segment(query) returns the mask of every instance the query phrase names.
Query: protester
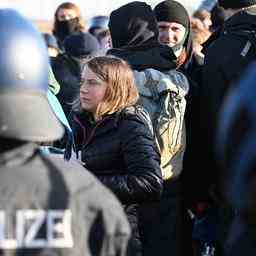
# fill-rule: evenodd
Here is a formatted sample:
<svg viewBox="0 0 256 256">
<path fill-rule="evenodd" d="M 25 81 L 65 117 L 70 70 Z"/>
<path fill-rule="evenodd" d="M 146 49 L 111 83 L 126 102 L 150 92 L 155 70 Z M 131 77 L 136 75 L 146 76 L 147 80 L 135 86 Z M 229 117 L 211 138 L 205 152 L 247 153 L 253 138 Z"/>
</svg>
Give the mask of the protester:
<svg viewBox="0 0 256 256">
<path fill-rule="evenodd" d="M 147 113 L 139 106 L 135 105 L 138 98 L 138 93 L 135 85 L 132 71 L 126 62 L 115 57 L 108 56 L 106 57 L 97 57 L 88 61 L 83 72 L 80 93 L 79 106 L 80 110 L 74 117 L 73 127 L 75 136 L 77 150 L 81 156 L 81 160 L 86 168 L 99 178 L 103 184 L 112 190 L 122 203 L 131 225 L 132 229 L 132 236 L 128 248 L 127 254 L 132 256 L 141 255 L 141 251 L 140 230 L 138 222 L 138 208 L 140 204 L 157 200 L 159 200 L 162 189 L 162 180 L 160 168 L 160 160 L 158 151 L 153 136 L 152 125 Z"/>
<path fill-rule="evenodd" d="M 0 9 L 0 69 L 2 73 L 0 81 L 0 105 L 1 109 L 0 118 L 0 185 L 1 197 L 0 204 L 1 226 L 0 249 L 2 255 L 31 255 L 35 256 L 74 255 L 78 256 L 87 255 L 125 255 L 126 246 L 130 231 L 128 223 L 120 204 L 111 192 L 96 180 L 88 171 L 75 161 L 66 162 L 61 158 L 43 154 L 36 145 L 60 139 L 63 134 L 63 129 L 53 112 L 47 100 L 48 82 L 48 53 L 41 34 L 37 32 L 32 24 L 15 11 L 10 9 Z M 95 227 L 102 231 L 102 240 L 95 240 Z"/>
<path fill-rule="evenodd" d="M 162 196 L 160 202 L 144 203 L 140 208 L 140 219 L 142 234 L 143 255 L 162 255 L 169 251 L 174 255 L 180 255 L 181 243 L 181 221 L 182 217 L 180 213 L 181 204 L 180 195 L 180 175 L 182 171 L 183 157 L 186 143 L 185 138 L 184 115 L 186 103 L 185 96 L 188 90 L 188 82 L 185 76 L 181 73 L 176 71 L 177 65 L 176 58 L 171 48 L 158 42 L 158 28 L 154 13 L 149 5 L 144 2 L 139 2 L 135 1 L 123 6 L 111 12 L 109 25 L 113 47 L 108 53 L 119 57 L 129 62 L 134 72 L 136 84 L 140 97 L 139 102 L 149 113 L 153 124 L 155 137 L 161 156 L 161 169 L 164 181 L 164 187 Z"/>
<path fill-rule="evenodd" d="M 200 111 L 199 126 L 199 132 L 201 136 L 199 148 L 202 149 L 199 153 L 201 159 L 204 159 L 204 164 L 200 164 L 202 185 L 201 188 L 203 188 L 202 194 L 210 196 L 208 197 L 216 203 L 215 207 L 220 211 L 227 206 L 223 197 L 219 181 L 222 171 L 217 165 L 214 153 L 214 142 L 216 134 L 216 129 L 218 125 L 218 117 L 220 109 L 228 92 L 239 78 L 242 73 L 251 62 L 255 60 L 254 47 L 255 42 L 253 38 L 256 31 L 256 1 L 237 0 L 237 1 L 222 0 L 218 3 L 229 12 L 231 16 L 225 21 L 222 29 L 214 32 L 204 45 L 205 60 L 202 72 L 202 86 L 200 87 L 199 106 Z M 217 238 L 221 245 L 225 239 L 228 228 L 234 212 L 229 214 L 220 212 L 220 218 L 217 222 L 223 222 L 219 226 L 219 234 Z"/>
<path fill-rule="evenodd" d="M 208 11 L 204 9 L 198 9 L 200 10 L 196 10 L 193 15 L 193 18 L 198 18 L 203 24 L 204 25 L 205 29 L 210 30 L 210 28 L 212 25 L 211 12 Z"/>
<path fill-rule="evenodd" d="M 54 21 L 53 34 L 57 39 L 58 45 L 61 50 L 63 50 L 63 42 L 64 40 L 68 35 L 80 33 L 84 31 L 84 22 L 82 18 L 80 8 L 76 5 L 73 3 L 69 2 L 65 2 L 61 4 L 57 7 L 57 8 L 54 15 Z"/>
<path fill-rule="evenodd" d="M 198 184 L 201 176 L 198 174 L 197 161 L 197 150 L 196 152 L 198 136 L 197 125 L 198 113 L 198 94 L 201 78 L 201 66 L 203 62 L 203 55 L 199 56 L 192 47 L 196 46 L 196 39 L 193 44 L 193 33 L 190 18 L 188 12 L 182 4 L 176 1 L 170 0 L 166 0 L 159 3 L 155 6 L 154 11 L 157 20 L 159 31 L 159 41 L 168 46 L 173 50 L 177 58 L 178 69 L 183 72 L 189 81 L 189 91 L 186 97 L 187 104 L 186 105 L 185 119 L 186 125 L 186 149 L 183 160 L 183 170 L 181 174 L 182 189 L 181 198 L 185 205 L 183 210 L 184 220 L 187 223 L 184 228 L 186 231 L 184 235 L 187 233 L 187 240 L 191 242 L 191 227 L 190 220 L 187 215 L 187 208 L 191 209 L 197 202 L 198 198 L 198 186 L 194 184 Z M 191 252 L 184 252 L 184 254 L 191 254 Z M 190 182 L 193 178 L 194 182 Z M 182 249 L 189 247 L 185 246 Z"/>
<path fill-rule="evenodd" d="M 51 34 L 47 33 L 43 33 L 43 36 L 48 49 L 48 53 L 50 57 L 55 57 L 59 54 L 59 50 L 56 38 Z"/>
<path fill-rule="evenodd" d="M 78 97 L 79 93 L 80 86 L 81 80 L 81 72 L 86 61 L 88 57 L 89 58 L 95 54 L 97 54 L 100 49 L 99 43 L 95 37 L 88 33 L 81 33 L 79 34 L 71 35 L 67 37 L 64 41 L 64 46 L 65 52 L 60 54 L 56 58 L 52 58 L 52 68 L 56 79 L 60 85 L 60 91 L 57 96 L 67 117 L 68 119 L 72 109 L 72 105 Z"/>
<path fill-rule="evenodd" d="M 255 75 L 256 65 L 254 62 L 243 75 L 242 79 L 236 85 L 229 93 L 221 108 L 216 143 L 216 153 L 218 161 L 223 170 L 222 176 L 223 191 L 226 199 L 229 204 L 237 212 L 230 228 L 228 238 L 225 242 L 225 256 L 252 255 L 256 255 L 256 242 L 255 238 L 256 226 L 256 213 L 255 208 L 256 204 L 255 189 L 256 180 L 255 165 L 255 138 L 256 132 L 255 127 L 256 115 L 256 111 L 255 99 L 256 95 L 255 84 Z"/>
</svg>

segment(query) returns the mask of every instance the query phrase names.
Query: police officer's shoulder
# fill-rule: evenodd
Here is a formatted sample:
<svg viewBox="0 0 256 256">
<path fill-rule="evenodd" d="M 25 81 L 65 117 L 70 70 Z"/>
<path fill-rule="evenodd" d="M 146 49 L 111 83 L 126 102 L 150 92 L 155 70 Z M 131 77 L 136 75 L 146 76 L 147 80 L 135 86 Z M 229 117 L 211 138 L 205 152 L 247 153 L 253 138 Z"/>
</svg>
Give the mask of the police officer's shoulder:
<svg viewBox="0 0 256 256">
<path fill-rule="evenodd" d="M 67 184 L 69 191 L 70 195 L 77 195 L 77 193 L 84 193 L 90 196 L 86 199 L 93 200 L 95 204 L 101 202 L 105 205 L 110 207 L 110 205 L 118 209 L 122 208 L 119 202 L 111 191 L 106 187 L 90 172 L 81 164 L 75 159 L 71 159 L 68 161 L 63 160 L 63 157 L 59 155 L 49 155 L 45 156 L 61 174 Z"/>
</svg>

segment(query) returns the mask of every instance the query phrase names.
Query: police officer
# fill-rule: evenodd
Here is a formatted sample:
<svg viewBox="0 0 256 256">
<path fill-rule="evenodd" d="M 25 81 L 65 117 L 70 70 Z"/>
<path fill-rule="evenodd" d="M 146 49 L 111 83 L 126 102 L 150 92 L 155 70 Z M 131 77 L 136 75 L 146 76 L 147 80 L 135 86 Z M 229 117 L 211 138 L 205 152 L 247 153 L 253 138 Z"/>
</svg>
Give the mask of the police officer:
<svg viewBox="0 0 256 256">
<path fill-rule="evenodd" d="M 83 167 L 74 161 L 66 162 L 60 158 L 42 154 L 36 143 L 43 143 L 60 139 L 63 134 L 63 129 L 51 109 L 47 100 L 48 78 L 48 57 L 46 48 L 42 37 L 27 20 L 14 10 L 8 9 L 0 9 L 0 70 L 1 74 L 0 83 L 0 220 L 0 252 L 6 255 L 11 251 L 13 255 L 71 255 L 75 256 L 88 255 L 125 255 L 126 244 L 129 237 L 130 229 L 122 208 L 118 201 L 109 190 L 104 187 Z"/>
</svg>

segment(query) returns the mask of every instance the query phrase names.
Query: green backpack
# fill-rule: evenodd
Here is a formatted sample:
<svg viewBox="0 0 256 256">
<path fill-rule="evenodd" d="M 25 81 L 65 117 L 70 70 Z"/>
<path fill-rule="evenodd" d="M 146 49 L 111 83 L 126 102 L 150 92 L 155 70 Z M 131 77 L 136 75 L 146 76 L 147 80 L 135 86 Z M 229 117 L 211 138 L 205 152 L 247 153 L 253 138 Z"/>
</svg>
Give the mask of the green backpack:
<svg viewBox="0 0 256 256">
<path fill-rule="evenodd" d="M 184 116 L 186 104 L 185 95 L 187 94 L 189 86 L 186 77 L 181 73 L 175 70 L 172 70 L 167 73 L 163 73 L 153 69 L 147 69 L 140 72 L 134 71 L 135 82 L 139 92 L 140 97 L 138 103 L 146 109 L 150 116 L 153 126 L 155 138 L 159 150 L 161 155 L 161 166 L 163 178 L 165 180 L 179 176 L 182 170 L 183 159 L 186 143 L 186 136 L 185 131 Z"/>
</svg>

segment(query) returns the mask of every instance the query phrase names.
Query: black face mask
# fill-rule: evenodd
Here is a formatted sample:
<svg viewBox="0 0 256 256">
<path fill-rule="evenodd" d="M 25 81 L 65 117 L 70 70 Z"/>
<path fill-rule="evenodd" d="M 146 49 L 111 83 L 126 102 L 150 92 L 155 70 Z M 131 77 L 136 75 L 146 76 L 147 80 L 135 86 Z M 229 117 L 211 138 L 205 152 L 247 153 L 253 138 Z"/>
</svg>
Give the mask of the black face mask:
<svg viewBox="0 0 256 256">
<path fill-rule="evenodd" d="M 56 22 L 56 26 L 55 35 L 62 41 L 63 41 L 65 37 L 73 33 L 78 31 L 78 21 L 79 23 L 78 17 L 72 19 L 63 21 L 58 21 Z"/>
</svg>

